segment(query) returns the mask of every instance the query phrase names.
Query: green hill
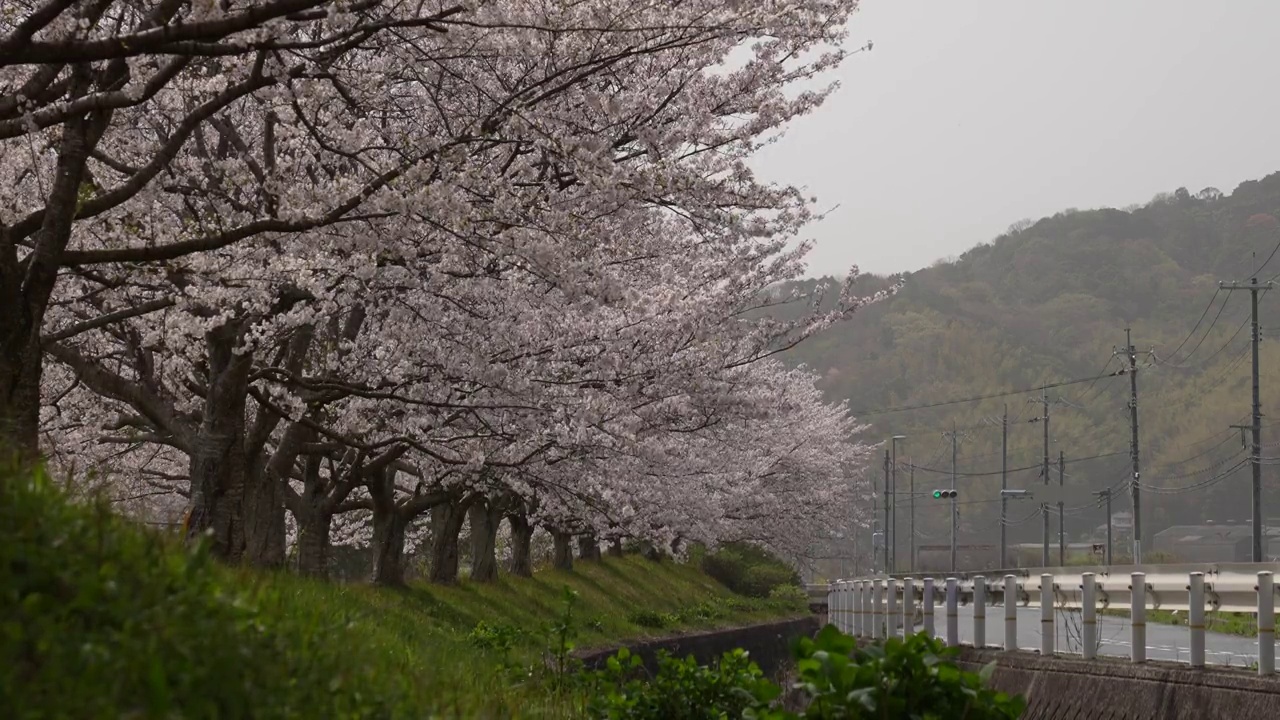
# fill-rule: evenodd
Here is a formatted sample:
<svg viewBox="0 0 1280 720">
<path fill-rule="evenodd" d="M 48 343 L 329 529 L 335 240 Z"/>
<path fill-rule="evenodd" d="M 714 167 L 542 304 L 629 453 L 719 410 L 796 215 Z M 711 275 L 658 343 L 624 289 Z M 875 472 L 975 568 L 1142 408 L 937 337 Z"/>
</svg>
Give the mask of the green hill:
<svg viewBox="0 0 1280 720">
<path fill-rule="evenodd" d="M 959 471 L 982 474 L 961 477 L 961 542 L 996 542 L 999 525 L 1000 418 L 1007 403 L 1009 418 L 1009 467 L 1011 488 L 1040 483 L 1043 430 L 1033 419 L 1041 412 L 1030 393 L 900 412 L 876 411 L 943 402 L 1115 372 L 1128 360 L 1111 356 L 1130 326 L 1138 350 L 1140 423 L 1145 547 L 1154 533 L 1174 524 L 1250 520 L 1249 469 L 1238 432 L 1227 426 L 1247 421 L 1250 406 L 1248 292 L 1217 293 L 1219 280 L 1245 280 L 1262 264 L 1261 281 L 1280 274 L 1280 256 L 1271 257 L 1280 241 L 1280 177 L 1279 173 L 1244 183 L 1227 196 L 1211 187 L 1194 194 L 1182 188 L 1129 209 L 1069 210 L 1041 220 L 1016 222 L 1005 234 L 954 259 L 907 275 L 903 291 L 798 347 L 789 356 L 825 374 L 825 390 L 872 424 L 872 439 L 907 434 L 898 451 L 915 465 L 945 470 L 950 468 L 950 444 L 941 434 L 955 423 L 960 430 Z M 1113 510 L 1128 511 L 1128 377 L 1119 376 L 1051 389 L 1051 440 L 1050 451 L 1055 467 L 1059 452 L 1065 453 L 1067 482 L 1123 491 Z M 1280 406 L 1280 343 L 1267 337 L 1267 325 L 1280 326 L 1280 303 L 1265 294 L 1261 302 L 1263 411 Z M 948 536 L 943 504 L 927 498 L 916 501 L 919 542 L 946 542 Z M 1102 508 L 1082 507 L 1067 515 L 1067 536 L 1078 539 L 1106 521 Z M 1265 509 L 1280 518 L 1276 467 L 1263 467 Z M 1039 540 L 1039 519 L 1010 526 L 1010 543 Z M 917 491 L 950 484 L 950 476 L 917 470 Z M 1280 432 L 1264 417 L 1263 457 L 1275 457 Z M 1021 520 L 1036 509 L 1030 502 L 1010 505 L 1010 521 Z M 905 548 L 907 524 L 903 518 L 897 535 Z M 871 278 L 866 289 L 876 290 L 886 279 Z"/>
</svg>

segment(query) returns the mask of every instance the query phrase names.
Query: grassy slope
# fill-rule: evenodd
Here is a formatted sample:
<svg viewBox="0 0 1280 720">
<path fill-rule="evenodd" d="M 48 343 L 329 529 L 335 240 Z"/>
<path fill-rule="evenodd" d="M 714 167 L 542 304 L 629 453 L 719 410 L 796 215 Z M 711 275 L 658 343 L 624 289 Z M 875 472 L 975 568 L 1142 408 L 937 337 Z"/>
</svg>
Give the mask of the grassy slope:
<svg viewBox="0 0 1280 720">
<path fill-rule="evenodd" d="M 757 621 L 805 612 L 803 607 L 773 605 L 738 597 L 696 568 L 668 560 L 658 564 L 630 554 L 622 558 L 606 558 L 598 562 L 578 562 L 573 572 L 542 570 L 529 579 L 504 577 L 495 583 L 464 582 L 452 587 L 417 584 L 403 590 L 388 590 L 363 586 L 339 586 L 282 575 L 267 576 L 265 582 L 284 592 L 288 603 L 329 608 L 377 627 L 391 617 L 427 636 L 465 637 L 481 622 L 513 628 L 526 635 L 516 649 L 530 649 L 540 628 L 564 612 L 563 588 L 569 587 L 579 595 L 573 608 L 581 646 L 598 646 L 624 639 Z M 676 615 L 669 626 L 659 629 L 645 628 L 627 619 L 643 611 Z M 701 617 L 694 617 L 697 606 L 705 606 Z"/>
<path fill-rule="evenodd" d="M 515 712 L 521 717 L 571 717 L 578 712 L 578 698 L 548 693 L 544 684 L 529 680 L 528 668 L 540 665 L 558 642 L 548 629 L 564 616 L 566 586 L 578 594 L 572 606 L 573 643 L 580 648 L 606 646 L 628 640 L 798 616 L 808 611 L 801 605 L 747 599 L 735 595 L 694 567 L 669 561 L 657 563 L 630 555 L 577 564 L 573 573 L 544 569 L 531 578 L 503 578 L 493 585 L 465 582 L 453 587 L 418 584 L 398 591 L 360 585 L 340 586 L 285 575 L 251 576 L 245 580 L 266 585 L 279 596 L 279 612 L 310 615 L 309 624 L 320 626 L 348 625 L 353 635 L 343 651 L 355 662 L 377 665 L 378 672 L 417 677 L 420 690 L 433 707 L 452 716 Z M 509 638 L 510 650 L 474 638 L 478 624 L 489 629 L 489 635 Z M 631 620 L 639 614 L 662 617 L 665 627 L 642 627 Z M 520 669 L 514 673 L 500 671 L 503 664 Z"/>
<path fill-rule="evenodd" d="M 47 485 L 0 480 L 0 716 L 7 718 L 107 717 L 272 718 L 576 717 L 581 703 L 577 695 L 553 692 L 554 682 L 542 668 L 544 653 L 558 644 L 549 630 L 563 619 L 565 585 L 577 592 L 572 624 L 583 647 L 633 638 L 796 615 L 805 611 L 799 602 L 751 601 L 734 595 L 693 567 L 632 556 L 579 564 L 573 573 L 545 571 L 530 579 L 508 578 L 492 585 L 418 586 L 397 590 L 329 584 L 287 575 L 228 570 L 158 534 L 137 529 L 100 508 L 70 506 Z"/>
</svg>

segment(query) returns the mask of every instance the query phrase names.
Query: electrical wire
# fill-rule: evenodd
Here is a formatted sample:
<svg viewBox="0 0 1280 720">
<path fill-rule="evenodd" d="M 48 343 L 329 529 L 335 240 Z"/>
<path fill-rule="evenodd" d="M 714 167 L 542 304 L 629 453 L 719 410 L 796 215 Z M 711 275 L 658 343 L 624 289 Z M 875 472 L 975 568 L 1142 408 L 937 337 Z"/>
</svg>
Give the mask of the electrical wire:
<svg viewBox="0 0 1280 720">
<path fill-rule="evenodd" d="M 1185 464 L 1204 456 L 1215 450 L 1233 439 L 1236 433 L 1236 429 L 1229 429 L 1217 434 L 1219 435 L 1226 435 L 1220 441 L 1207 449 L 1190 457 L 1180 460 L 1167 463 L 1167 466 L 1175 466 Z M 1193 446 L 1200 443 L 1192 443 Z"/>
<path fill-rule="evenodd" d="M 1246 458 L 1239 461 L 1229 469 L 1206 480 L 1192 485 L 1178 488 L 1160 488 L 1138 483 L 1142 488 L 1156 494 L 1167 495 L 1173 495 L 1200 490 L 1216 484 L 1228 478 L 1250 463 L 1250 459 Z"/>
<path fill-rule="evenodd" d="M 1251 346 L 1245 346 L 1237 356 L 1224 365 L 1222 370 L 1211 380 L 1208 386 L 1199 390 L 1197 394 L 1183 400 L 1165 404 L 1158 404 L 1146 407 L 1147 411 L 1158 409 L 1167 410 L 1186 406 L 1203 399 L 1209 393 L 1231 378 L 1231 371 L 1245 359 L 1250 354 Z"/>
<path fill-rule="evenodd" d="M 1256 278 L 1266 266 L 1267 266 L 1280 250 L 1280 242 L 1278 242 L 1264 262 L 1255 270 L 1251 273 L 1250 277 Z"/>
<path fill-rule="evenodd" d="M 1006 526 L 1013 526 L 1022 524 L 1039 516 L 1041 511 L 1041 507 L 1036 507 L 1031 513 L 1025 517 L 1015 520 L 1004 520 L 1000 522 Z"/>
<path fill-rule="evenodd" d="M 1204 320 L 1222 290 L 1219 288 L 1214 294 L 1200 317 L 1187 336 L 1170 354 L 1170 358 L 1176 355 L 1196 333 L 1196 331 Z"/>
<path fill-rule="evenodd" d="M 869 410 L 861 410 L 850 413 L 856 417 L 866 417 L 901 412 L 926 409 L 973 402 L 989 399 L 1019 395 L 1094 381 L 1097 377 L 1087 377 L 1078 379 L 1050 383 L 1034 387 L 988 394 L 924 404 Z M 1123 372 L 1116 372 L 1111 375 L 1123 374 Z"/>
<path fill-rule="evenodd" d="M 1203 344 L 1210 334 L 1230 302 L 1231 294 L 1228 294 L 1224 300 L 1213 320 L 1210 325 L 1197 343 L 1177 364 L 1184 364 L 1189 360 Z"/>
<path fill-rule="evenodd" d="M 1162 360 L 1157 356 L 1155 356 L 1156 363 L 1166 367 L 1182 370 L 1197 370 L 1207 368 L 1211 360 L 1232 344 L 1242 331 L 1250 322 L 1251 318 L 1247 315 L 1242 321 L 1233 335 L 1211 355 L 1195 365 L 1185 365 L 1168 361 Z"/>
<path fill-rule="evenodd" d="M 1088 403 L 1087 399 L 1090 393 L 1100 380 L 1106 377 L 1117 377 L 1114 375 L 1107 375 L 1106 372 L 1112 363 L 1116 358 L 1115 354 L 1112 354 L 1102 368 L 1098 371 L 1097 376 L 1091 384 L 1078 396 L 1074 402 L 1078 406 L 1082 406 Z"/>
<path fill-rule="evenodd" d="M 997 476 L 1003 473 L 1010 473 L 1043 468 L 1043 461 L 1033 465 L 986 472 L 954 471 L 955 476 L 972 477 L 980 477 Z M 1073 459 L 1069 462 L 1076 463 L 1129 454 L 1130 450 L 1126 449 L 1092 456 Z M 953 474 L 951 470 L 917 466 L 912 466 L 918 471 L 948 475 Z"/>
</svg>

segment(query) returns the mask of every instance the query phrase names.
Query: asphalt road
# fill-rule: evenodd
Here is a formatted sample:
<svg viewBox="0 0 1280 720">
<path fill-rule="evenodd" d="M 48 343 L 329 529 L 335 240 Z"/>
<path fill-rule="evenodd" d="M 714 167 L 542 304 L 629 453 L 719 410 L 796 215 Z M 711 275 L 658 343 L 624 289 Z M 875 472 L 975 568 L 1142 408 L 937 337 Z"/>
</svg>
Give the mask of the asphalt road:
<svg viewBox="0 0 1280 720">
<path fill-rule="evenodd" d="M 1190 659 L 1189 631 L 1187 627 L 1147 623 L 1147 659 L 1188 663 Z M 1210 664 L 1233 666 L 1247 666 L 1255 662 L 1258 654 L 1256 638 L 1208 632 L 1206 636 L 1206 661 Z M 1099 616 L 1100 655 L 1127 657 L 1131 656 L 1131 628 L 1127 618 Z M 1080 654 L 1079 613 L 1055 612 L 1055 651 L 1060 654 Z M 1040 608 L 1036 606 L 1024 607 L 1018 608 L 1018 648 L 1025 650 L 1039 650 L 1041 641 Z M 1004 607 L 987 607 L 985 644 L 989 646 L 1004 646 Z M 964 644 L 972 644 L 974 635 L 972 606 L 959 607 L 959 641 Z M 945 608 L 937 605 L 935 634 L 945 638 Z M 916 625 L 917 632 L 923 625 Z"/>
</svg>

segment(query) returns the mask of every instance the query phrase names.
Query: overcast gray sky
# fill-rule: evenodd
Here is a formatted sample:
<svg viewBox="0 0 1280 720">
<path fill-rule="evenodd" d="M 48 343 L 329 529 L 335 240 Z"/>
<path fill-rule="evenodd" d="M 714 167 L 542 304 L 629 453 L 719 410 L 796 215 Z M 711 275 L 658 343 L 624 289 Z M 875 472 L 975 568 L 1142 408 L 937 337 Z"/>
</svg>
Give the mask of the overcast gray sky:
<svg viewBox="0 0 1280 720">
<path fill-rule="evenodd" d="M 874 41 L 873 51 L 853 56 L 838 73 L 843 86 L 816 114 L 798 122 L 783 140 L 763 152 L 753 164 L 767 178 L 806 186 L 826 207 L 841 206 L 827 220 L 810 228 L 819 245 L 809 258 L 811 275 L 842 274 L 852 263 L 877 273 L 917 269 L 991 239 L 1021 217 L 1037 218 L 1066 208 L 1121 207 L 1185 185 L 1192 193 L 1211 185 L 1229 193 L 1239 182 L 1280 170 L 1280 0 L 864 0 L 851 25 L 850 48 Z"/>
</svg>

